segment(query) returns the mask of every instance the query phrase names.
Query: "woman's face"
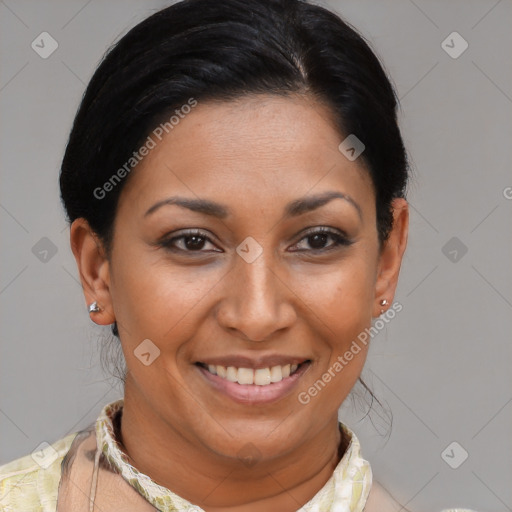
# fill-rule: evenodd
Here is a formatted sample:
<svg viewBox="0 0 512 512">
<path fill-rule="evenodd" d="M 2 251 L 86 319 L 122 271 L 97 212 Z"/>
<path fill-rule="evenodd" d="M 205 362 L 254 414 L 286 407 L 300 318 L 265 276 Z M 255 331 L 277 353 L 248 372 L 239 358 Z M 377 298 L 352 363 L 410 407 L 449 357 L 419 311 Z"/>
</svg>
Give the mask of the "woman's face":
<svg viewBox="0 0 512 512">
<path fill-rule="evenodd" d="M 125 396 L 141 404 L 186 439 L 218 454 L 236 456 L 244 446 L 255 446 L 261 458 L 291 451 L 337 419 L 337 410 L 357 380 L 364 365 L 368 345 L 360 344 L 360 351 L 338 371 L 336 364 L 381 310 L 380 299 L 392 301 L 407 229 L 405 200 L 398 201 L 403 217 L 380 253 L 376 225 L 375 198 L 372 183 L 359 158 L 352 162 L 337 149 L 342 139 L 323 106 L 303 98 L 257 96 L 226 103 L 200 103 L 158 142 L 133 172 L 121 194 L 116 217 L 111 262 L 103 264 L 95 295 L 87 296 L 110 310 L 97 323 L 117 323 L 128 369 Z M 256 378 L 253 386 L 231 381 Z M 332 376 L 328 383 L 317 384 L 327 372 Z M 316 385 L 317 392 L 307 392 Z"/>
</svg>

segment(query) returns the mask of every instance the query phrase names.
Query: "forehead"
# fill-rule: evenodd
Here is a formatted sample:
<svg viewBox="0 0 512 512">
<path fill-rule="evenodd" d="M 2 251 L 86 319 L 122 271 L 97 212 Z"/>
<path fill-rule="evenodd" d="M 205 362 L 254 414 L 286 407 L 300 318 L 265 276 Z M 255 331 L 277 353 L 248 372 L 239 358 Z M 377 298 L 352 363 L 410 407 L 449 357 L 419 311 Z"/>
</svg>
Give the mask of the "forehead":
<svg viewBox="0 0 512 512">
<path fill-rule="evenodd" d="M 226 204 L 234 203 L 240 206 L 265 207 L 283 203 L 300 196 L 335 189 L 352 197 L 360 203 L 373 202 L 373 191 L 370 179 L 360 160 L 350 161 L 337 149 L 343 137 L 333 124 L 331 112 L 324 106 L 306 97 L 289 97 L 273 95 L 255 95 L 227 102 L 200 102 L 188 113 L 174 119 L 175 124 L 161 131 L 160 138 L 150 134 L 156 144 L 133 171 L 121 197 L 130 197 L 131 206 L 136 202 L 141 208 L 168 195 L 178 194 L 193 197 L 214 197 Z"/>
</svg>

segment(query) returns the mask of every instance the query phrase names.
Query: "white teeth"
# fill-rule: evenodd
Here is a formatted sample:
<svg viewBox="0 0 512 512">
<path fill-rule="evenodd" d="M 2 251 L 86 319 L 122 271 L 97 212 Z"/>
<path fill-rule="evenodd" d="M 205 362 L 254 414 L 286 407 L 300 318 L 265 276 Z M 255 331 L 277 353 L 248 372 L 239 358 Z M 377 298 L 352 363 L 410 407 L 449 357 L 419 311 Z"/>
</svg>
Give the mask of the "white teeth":
<svg viewBox="0 0 512 512">
<path fill-rule="evenodd" d="M 260 369 L 256 369 L 254 372 L 254 384 L 262 386 L 267 385 L 271 383 L 271 376 L 270 369 L 268 368 L 264 368 Z"/>
<path fill-rule="evenodd" d="M 271 378 L 271 382 L 278 382 L 282 380 L 282 374 L 281 367 L 279 366 L 275 366 L 270 369 Z"/>
<path fill-rule="evenodd" d="M 234 367 L 231 366 L 227 368 L 226 375 L 226 379 L 232 382 L 237 382 L 237 369 Z"/>
<path fill-rule="evenodd" d="M 247 368 L 239 368 L 238 371 L 238 377 L 237 379 L 239 384 L 253 384 L 254 382 L 254 370 Z"/>
<path fill-rule="evenodd" d="M 286 365 L 255 369 L 245 368 L 238 368 L 231 366 L 227 367 L 218 365 L 208 365 L 208 371 L 213 374 L 232 382 L 237 382 L 243 385 L 256 385 L 263 386 L 279 382 L 288 377 L 297 370 L 298 364 Z"/>
</svg>

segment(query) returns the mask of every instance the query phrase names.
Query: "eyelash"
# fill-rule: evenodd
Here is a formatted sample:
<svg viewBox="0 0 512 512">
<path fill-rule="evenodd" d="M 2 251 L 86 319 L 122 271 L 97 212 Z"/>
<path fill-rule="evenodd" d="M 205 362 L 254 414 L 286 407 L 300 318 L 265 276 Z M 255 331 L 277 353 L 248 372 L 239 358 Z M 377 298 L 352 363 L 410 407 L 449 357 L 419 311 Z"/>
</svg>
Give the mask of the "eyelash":
<svg viewBox="0 0 512 512">
<path fill-rule="evenodd" d="M 306 239 L 318 235 L 329 235 L 335 242 L 329 247 L 319 249 L 299 250 L 295 250 L 291 252 L 303 252 L 324 253 L 342 246 L 350 246 L 353 242 L 343 235 L 331 229 L 325 227 L 321 227 L 315 230 L 307 232 L 297 243 L 297 244 Z M 195 236 L 199 237 L 213 244 L 213 243 L 206 233 L 198 230 L 190 230 L 178 236 L 162 241 L 159 245 L 167 250 L 175 252 L 196 253 L 206 252 L 198 249 L 197 251 L 176 248 L 172 244 L 177 240 L 184 239 Z M 220 251 L 212 251 L 216 253 Z"/>
</svg>

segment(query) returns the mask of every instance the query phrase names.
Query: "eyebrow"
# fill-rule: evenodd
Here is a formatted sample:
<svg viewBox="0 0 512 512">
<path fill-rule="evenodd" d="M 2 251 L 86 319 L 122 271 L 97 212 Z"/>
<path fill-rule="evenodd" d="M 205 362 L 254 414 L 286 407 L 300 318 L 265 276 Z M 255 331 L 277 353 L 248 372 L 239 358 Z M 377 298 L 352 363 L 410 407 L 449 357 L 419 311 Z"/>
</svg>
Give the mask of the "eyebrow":
<svg viewBox="0 0 512 512">
<path fill-rule="evenodd" d="M 165 205 L 175 205 L 198 213 L 223 219 L 231 214 L 231 210 L 227 206 L 205 199 L 198 199 L 175 196 L 173 196 L 156 203 L 148 209 L 144 215 L 145 218 L 150 215 Z M 349 196 L 340 192 L 334 191 L 329 191 L 321 194 L 307 196 L 293 201 L 287 204 L 284 209 L 283 219 L 294 217 L 318 209 L 334 199 L 338 198 L 347 201 L 356 209 L 361 220 L 362 220 L 362 210 L 358 203 Z"/>
</svg>

